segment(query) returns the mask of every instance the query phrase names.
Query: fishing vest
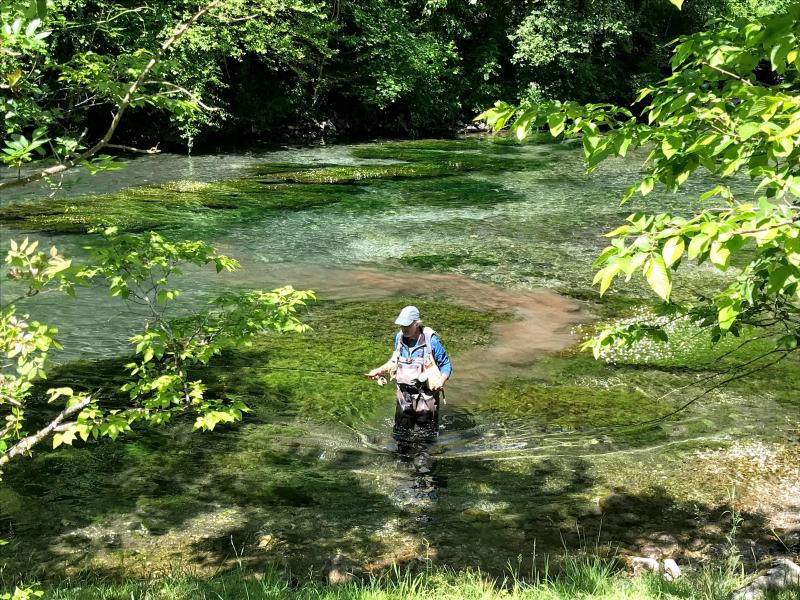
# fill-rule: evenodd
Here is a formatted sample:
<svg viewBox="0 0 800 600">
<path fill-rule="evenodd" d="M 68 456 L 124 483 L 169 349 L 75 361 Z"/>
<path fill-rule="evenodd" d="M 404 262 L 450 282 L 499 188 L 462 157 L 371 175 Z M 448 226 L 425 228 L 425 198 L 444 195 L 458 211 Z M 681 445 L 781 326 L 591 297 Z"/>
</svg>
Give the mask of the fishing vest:
<svg viewBox="0 0 800 600">
<path fill-rule="evenodd" d="M 402 356 L 403 339 L 402 332 L 397 333 L 395 351 L 393 357 L 395 364 L 395 379 L 398 384 L 413 385 L 428 381 L 429 371 L 435 372 L 439 369 L 433 369 L 435 362 L 433 358 L 431 340 L 436 333 L 431 327 L 423 327 L 423 334 L 417 341 L 417 345 L 408 348 L 408 356 Z M 417 352 L 422 349 L 421 353 Z"/>
</svg>

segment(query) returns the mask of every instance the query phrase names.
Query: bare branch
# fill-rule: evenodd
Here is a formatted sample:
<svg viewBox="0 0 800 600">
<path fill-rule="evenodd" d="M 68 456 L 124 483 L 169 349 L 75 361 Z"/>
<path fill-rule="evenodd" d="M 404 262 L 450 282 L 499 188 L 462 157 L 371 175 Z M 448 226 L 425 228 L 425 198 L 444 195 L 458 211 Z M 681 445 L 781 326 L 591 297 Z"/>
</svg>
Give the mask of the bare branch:
<svg viewBox="0 0 800 600">
<path fill-rule="evenodd" d="M 22 439 L 0 456 L 0 467 L 10 461 L 11 459 L 26 453 L 33 447 L 45 439 L 52 433 L 56 432 L 65 419 L 78 412 L 87 406 L 92 402 L 92 397 L 88 396 L 71 407 L 66 408 L 61 412 L 47 425 L 36 433 Z"/>
<path fill-rule="evenodd" d="M 750 86 L 754 84 L 748 80 L 743 78 L 737 74 L 717 66 L 712 65 L 707 62 L 703 61 L 701 64 L 710 68 L 733 78 L 740 81 L 745 84 Z"/>
<path fill-rule="evenodd" d="M 124 145 L 112 144 L 107 144 L 106 147 L 111 148 L 123 150 L 128 152 L 146 154 L 158 154 L 162 151 L 158 148 L 158 144 L 148 149 L 142 149 Z"/>
<path fill-rule="evenodd" d="M 148 84 L 154 84 L 163 85 L 171 88 L 176 91 L 185 95 L 192 99 L 195 103 L 203 109 L 209 112 L 215 112 L 220 110 L 219 108 L 210 106 L 204 103 L 198 95 L 183 87 L 174 83 L 164 80 L 150 80 L 143 83 Z"/>
</svg>

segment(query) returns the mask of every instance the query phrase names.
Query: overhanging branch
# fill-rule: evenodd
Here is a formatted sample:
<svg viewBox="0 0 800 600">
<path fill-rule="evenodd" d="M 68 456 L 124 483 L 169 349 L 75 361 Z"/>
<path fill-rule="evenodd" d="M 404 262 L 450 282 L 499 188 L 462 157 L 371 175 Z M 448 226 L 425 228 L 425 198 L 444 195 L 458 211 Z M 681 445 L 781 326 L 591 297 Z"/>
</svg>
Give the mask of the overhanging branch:
<svg viewBox="0 0 800 600">
<path fill-rule="evenodd" d="M 131 84 L 119 104 L 109 127 L 103 137 L 93 146 L 81 154 L 53 166 L 21 178 L 0 182 L 0 192 L 7 189 L 18 187 L 64 172 L 91 158 L 104 148 L 108 146 L 126 111 L 138 90 L 146 81 L 148 76 L 152 70 L 162 59 L 165 54 L 188 29 L 205 14 L 220 4 L 224 0 L 212 0 L 200 9 L 190 18 L 176 27 L 171 36 L 167 39 L 153 56 L 141 72 L 135 82 Z"/>
<path fill-rule="evenodd" d="M 51 434 L 57 431 L 64 420 L 75 414 L 90 404 L 92 400 L 92 396 L 88 396 L 76 404 L 65 409 L 60 413 L 47 425 L 36 433 L 22 439 L 0 456 L 0 468 L 12 459 L 28 452 L 31 448 L 44 440 Z"/>
</svg>

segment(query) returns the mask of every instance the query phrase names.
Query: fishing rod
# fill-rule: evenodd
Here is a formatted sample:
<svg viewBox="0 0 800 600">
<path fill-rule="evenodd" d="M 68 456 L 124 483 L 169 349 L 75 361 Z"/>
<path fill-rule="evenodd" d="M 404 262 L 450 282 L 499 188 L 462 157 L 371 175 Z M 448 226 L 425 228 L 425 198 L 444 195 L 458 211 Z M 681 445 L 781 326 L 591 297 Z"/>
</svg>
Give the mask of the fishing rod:
<svg viewBox="0 0 800 600">
<path fill-rule="evenodd" d="M 347 371 L 335 369 L 316 369 L 296 367 L 257 366 L 241 365 L 196 365 L 189 368 L 191 369 L 198 368 L 244 368 L 256 370 L 285 371 L 314 373 L 340 375 L 343 376 L 350 376 L 367 377 L 366 373 L 362 371 Z M 376 380 L 378 385 L 383 386 L 389 382 L 382 376 Z"/>
</svg>

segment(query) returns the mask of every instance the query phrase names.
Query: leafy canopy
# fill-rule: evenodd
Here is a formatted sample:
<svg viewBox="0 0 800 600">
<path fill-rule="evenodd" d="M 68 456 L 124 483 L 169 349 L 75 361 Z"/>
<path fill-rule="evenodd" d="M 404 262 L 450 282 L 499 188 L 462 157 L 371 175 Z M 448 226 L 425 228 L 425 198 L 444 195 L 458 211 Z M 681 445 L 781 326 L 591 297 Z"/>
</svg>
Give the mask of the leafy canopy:
<svg viewBox="0 0 800 600">
<path fill-rule="evenodd" d="M 520 140 L 536 130 L 547 128 L 553 136 L 581 137 L 586 163 L 590 172 L 607 159 L 641 147 L 647 151 L 640 180 L 628 188 L 622 200 L 623 204 L 636 194 L 647 196 L 659 184 L 675 192 L 702 168 L 718 177 L 719 183 L 699 195 L 708 207 L 689 217 L 639 211 L 629 215 L 627 222 L 608 234 L 612 242 L 597 259 L 595 282 L 603 294 L 617 277 L 640 275 L 664 303 L 662 311 L 687 313 L 712 331 L 712 339 L 739 334 L 743 326 L 758 326 L 776 342 L 768 354 L 780 360 L 796 349 L 800 340 L 800 4 L 793 4 L 784 13 L 758 19 L 720 21 L 710 30 L 679 39 L 671 59 L 672 74 L 654 86 L 642 90 L 632 107 L 552 101 L 514 106 L 502 102 L 478 116 L 499 130 L 508 125 Z M 677 305 L 672 296 L 673 281 L 681 264 L 709 262 L 714 268 L 729 275 L 725 286 L 691 304 Z M 606 345 L 631 343 L 646 335 L 666 340 L 666 334 L 659 326 L 641 323 L 605 329 L 586 344 L 598 356 Z M 740 198 L 731 191 L 729 180 L 744 173 L 753 181 L 754 195 Z"/>
</svg>

